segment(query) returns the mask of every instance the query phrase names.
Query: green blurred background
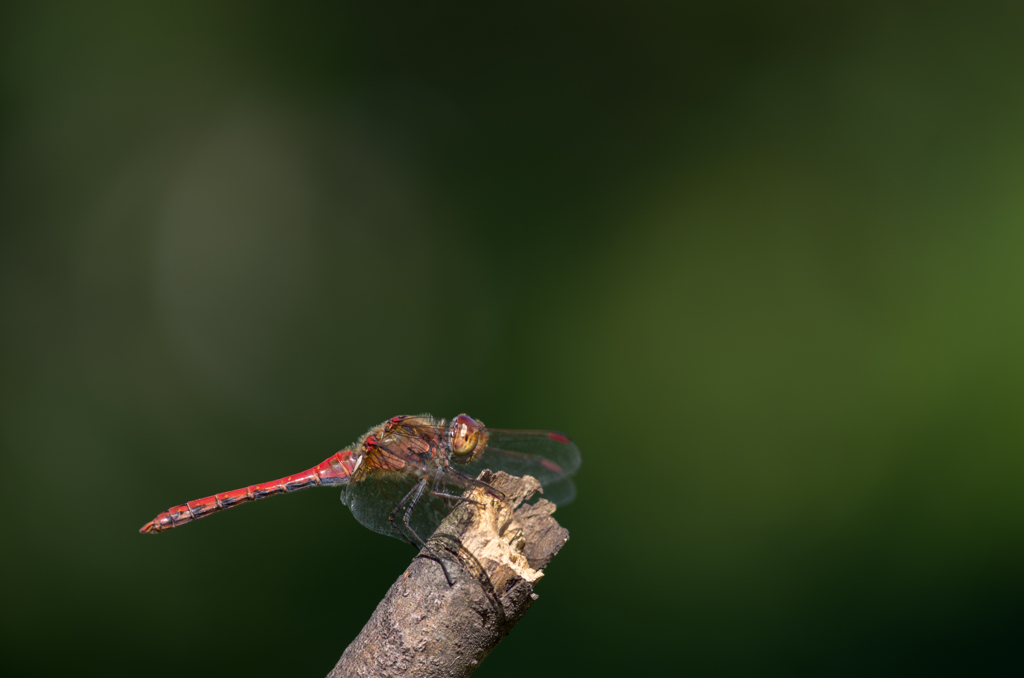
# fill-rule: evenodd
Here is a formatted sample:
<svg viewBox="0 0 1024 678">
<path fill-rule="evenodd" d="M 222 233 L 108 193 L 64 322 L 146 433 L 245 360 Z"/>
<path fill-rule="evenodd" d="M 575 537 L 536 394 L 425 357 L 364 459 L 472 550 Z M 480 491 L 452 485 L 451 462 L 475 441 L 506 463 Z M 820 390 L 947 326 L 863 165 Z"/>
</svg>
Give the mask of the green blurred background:
<svg viewBox="0 0 1024 678">
<path fill-rule="evenodd" d="M 726 3 L 578 5 L 129 3 L 5 4 L 0 12 L 0 418 L 4 675 L 324 676 L 413 554 L 412 548 L 359 527 L 333 490 L 312 491 L 247 507 L 154 539 L 136 529 L 169 505 L 306 469 L 396 413 L 473 414 L 492 426 L 557 428 L 571 434 L 585 453 L 576 502 L 557 513 L 573 537 L 539 586 L 540 601 L 483 665 L 478 676 L 1007 674 L 1019 668 L 1024 621 L 1024 105 L 1024 15 L 1018 3 Z"/>
</svg>

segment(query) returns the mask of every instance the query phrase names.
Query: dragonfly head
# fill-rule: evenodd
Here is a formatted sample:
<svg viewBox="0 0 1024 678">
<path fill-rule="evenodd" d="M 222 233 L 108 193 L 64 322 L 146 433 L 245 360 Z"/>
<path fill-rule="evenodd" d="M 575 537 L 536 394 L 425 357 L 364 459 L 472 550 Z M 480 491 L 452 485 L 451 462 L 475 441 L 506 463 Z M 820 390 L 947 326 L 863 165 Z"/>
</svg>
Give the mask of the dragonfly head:
<svg viewBox="0 0 1024 678">
<path fill-rule="evenodd" d="M 465 414 L 461 414 L 453 419 L 448 430 L 448 441 L 453 461 L 462 464 L 470 463 L 481 453 L 485 446 L 488 438 L 487 430 L 483 423 Z"/>
</svg>

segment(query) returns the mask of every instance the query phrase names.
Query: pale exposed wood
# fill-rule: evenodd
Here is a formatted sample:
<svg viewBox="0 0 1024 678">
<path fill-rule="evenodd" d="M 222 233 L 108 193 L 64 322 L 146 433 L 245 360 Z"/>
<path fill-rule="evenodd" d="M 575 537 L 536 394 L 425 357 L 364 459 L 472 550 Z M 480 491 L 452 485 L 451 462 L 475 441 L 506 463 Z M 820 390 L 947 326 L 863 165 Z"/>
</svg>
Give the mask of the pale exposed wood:
<svg viewBox="0 0 1024 678">
<path fill-rule="evenodd" d="M 449 586 L 439 564 L 421 554 L 395 582 L 357 638 L 349 646 L 327 678 L 383 676 L 411 678 L 469 676 L 494 647 L 519 621 L 536 598 L 533 588 L 547 565 L 568 539 L 568 532 L 553 519 L 554 505 L 542 499 L 531 506 L 522 504 L 540 488 L 533 477 L 519 478 L 485 471 L 480 478 L 505 494 L 505 503 L 476 488 L 467 495 L 481 505 L 465 502 L 455 509 L 427 542 L 445 560 L 455 585 Z"/>
</svg>

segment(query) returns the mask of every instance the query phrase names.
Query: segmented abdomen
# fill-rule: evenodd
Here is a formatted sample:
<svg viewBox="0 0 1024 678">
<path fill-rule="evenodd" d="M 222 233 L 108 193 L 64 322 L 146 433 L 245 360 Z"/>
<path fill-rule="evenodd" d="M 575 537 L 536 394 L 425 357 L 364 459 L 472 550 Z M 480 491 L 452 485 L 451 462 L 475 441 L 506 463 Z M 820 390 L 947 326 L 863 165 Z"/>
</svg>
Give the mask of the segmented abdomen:
<svg viewBox="0 0 1024 678">
<path fill-rule="evenodd" d="M 333 455 L 320 464 L 302 473 L 281 478 L 274 481 L 252 485 L 241 489 L 214 495 L 175 506 L 160 514 L 141 528 L 140 533 L 155 533 L 176 527 L 223 510 L 278 494 L 291 492 L 316 486 L 333 486 L 347 483 L 355 469 L 356 463 L 350 451 L 344 450 Z"/>
</svg>

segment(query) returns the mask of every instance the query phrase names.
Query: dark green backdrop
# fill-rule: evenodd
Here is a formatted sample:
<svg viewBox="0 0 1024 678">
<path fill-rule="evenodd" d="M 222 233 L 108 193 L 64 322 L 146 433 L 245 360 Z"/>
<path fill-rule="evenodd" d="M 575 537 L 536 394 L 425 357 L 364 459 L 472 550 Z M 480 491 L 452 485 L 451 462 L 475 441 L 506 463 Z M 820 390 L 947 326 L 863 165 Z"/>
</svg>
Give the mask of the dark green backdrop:
<svg viewBox="0 0 1024 678">
<path fill-rule="evenodd" d="M 1024 18 L 1015 3 L 882 3 L 522 4 L 121 3 L 5 4 L 0 13 L 0 458 L 3 675 L 323 676 L 413 554 L 412 548 L 362 529 L 329 489 L 252 505 L 156 538 L 135 531 L 168 505 L 307 469 L 392 414 L 469 412 L 493 426 L 558 428 L 575 437 L 584 453 L 577 501 L 557 514 L 573 537 L 540 586 L 538 604 L 481 668 L 479 676 L 661 675 L 975 675 L 1019 668 L 1024 616 Z"/>
</svg>

